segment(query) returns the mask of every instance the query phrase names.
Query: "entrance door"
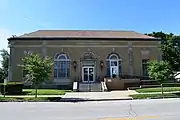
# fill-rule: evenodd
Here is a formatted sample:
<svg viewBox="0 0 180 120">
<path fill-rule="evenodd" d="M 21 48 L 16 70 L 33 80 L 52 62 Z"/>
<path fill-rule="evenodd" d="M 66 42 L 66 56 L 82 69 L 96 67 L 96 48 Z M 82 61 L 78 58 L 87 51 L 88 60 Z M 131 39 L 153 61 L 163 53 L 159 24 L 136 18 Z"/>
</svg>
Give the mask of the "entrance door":
<svg viewBox="0 0 180 120">
<path fill-rule="evenodd" d="M 112 78 L 113 76 L 114 75 L 118 76 L 119 72 L 119 69 L 118 64 L 119 64 L 117 60 L 111 60 L 110 63 L 110 74 Z"/>
<path fill-rule="evenodd" d="M 94 82 L 94 76 L 95 78 L 94 73 L 94 67 L 83 67 L 82 70 L 82 78 L 83 82 Z"/>
</svg>

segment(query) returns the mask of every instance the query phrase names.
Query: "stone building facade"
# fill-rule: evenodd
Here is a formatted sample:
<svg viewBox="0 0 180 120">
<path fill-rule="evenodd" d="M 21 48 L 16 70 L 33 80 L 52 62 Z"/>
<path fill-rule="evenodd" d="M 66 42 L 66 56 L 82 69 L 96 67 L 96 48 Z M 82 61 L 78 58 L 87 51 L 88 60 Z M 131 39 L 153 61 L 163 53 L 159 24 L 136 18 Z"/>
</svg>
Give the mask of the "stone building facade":
<svg viewBox="0 0 180 120">
<path fill-rule="evenodd" d="M 52 67 L 52 76 L 51 78 L 52 84 L 59 85 L 70 85 L 73 81 L 77 81 L 85 83 L 93 83 L 101 81 L 104 77 L 123 76 L 148 76 L 147 71 L 147 60 L 161 60 L 161 52 L 159 48 L 161 43 L 160 39 L 148 36 L 132 31 L 121 31 L 99 30 L 41 30 L 26 34 L 20 36 L 14 36 L 8 39 L 9 42 L 10 52 L 9 81 L 22 81 L 23 73 L 21 69 L 17 64 L 22 64 L 22 59 L 26 54 L 33 53 L 40 53 L 43 57 L 48 56 L 54 58 L 54 64 Z"/>
</svg>

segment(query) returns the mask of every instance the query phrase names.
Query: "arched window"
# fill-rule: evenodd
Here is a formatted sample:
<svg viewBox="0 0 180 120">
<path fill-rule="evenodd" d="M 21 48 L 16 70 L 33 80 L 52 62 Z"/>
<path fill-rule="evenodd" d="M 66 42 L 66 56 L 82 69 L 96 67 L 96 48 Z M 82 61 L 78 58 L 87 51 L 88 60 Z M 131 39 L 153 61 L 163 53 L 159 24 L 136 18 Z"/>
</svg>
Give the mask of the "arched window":
<svg viewBox="0 0 180 120">
<path fill-rule="evenodd" d="M 112 78 L 114 76 L 119 76 L 121 73 L 121 63 L 120 58 L 117 54 L 114 53 L 110 54 L 107 58 L 107 75 Z"/>
<path fill-rule="evenodd" d="M 69 57 L 65 54 L 56 54 L 55 58 L 54 59 L 54 79 L 61 79 L 68 78 L 70 75 L 70 61 Z"/>
</svg>

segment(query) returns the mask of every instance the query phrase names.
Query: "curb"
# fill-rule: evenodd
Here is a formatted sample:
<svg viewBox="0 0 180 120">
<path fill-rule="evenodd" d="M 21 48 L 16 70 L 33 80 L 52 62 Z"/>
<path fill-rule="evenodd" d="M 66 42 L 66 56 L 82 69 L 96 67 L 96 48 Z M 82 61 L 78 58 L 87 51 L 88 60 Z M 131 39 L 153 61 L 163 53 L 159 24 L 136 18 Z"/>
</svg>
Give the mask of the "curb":
<svg viewBox="0 0 180 120">
<path fill-rule="evenodd" d="M 12 101 L 4 100 L 0 100 L 0 102 L 83 102 L 98 101 L 114 101 L 129 100 L 133 100 L 133 98 L 126 98 L 112 99 L 90 99 L 76 98 L 62 98 L 54 100 L 47 101 L 49 100 L 38 100 L 40 101 L 28 100 L 25 101 L 21 100 L 17 100 L 13 101 L 12 99 Z"/>
<path fill-rule="evenodd" d="M 95 101 L 114 101 L 127 100 L 133 100 L 133 98 L 125 98 L 111 99 L 88 99 L 76 98 L 72 99 L 74 98 L 62 98 L 57 102 L 82 102 Z"/>
</svg>

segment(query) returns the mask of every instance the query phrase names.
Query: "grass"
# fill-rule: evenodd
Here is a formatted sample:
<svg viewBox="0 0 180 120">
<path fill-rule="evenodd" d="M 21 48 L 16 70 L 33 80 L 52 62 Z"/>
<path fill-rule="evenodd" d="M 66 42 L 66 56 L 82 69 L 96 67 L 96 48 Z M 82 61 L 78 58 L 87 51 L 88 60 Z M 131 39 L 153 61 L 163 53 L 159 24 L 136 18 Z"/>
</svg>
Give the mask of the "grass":
<svg viewBox="0 0 180 120">
<path fill-rule="evenodd" d="M 8 82 L 7 85 L 13 85 L 20 84 L 24 84 L 21 82 Z M 0 83 L 0 85 L 4 85 L 4 83 Z"/>
<path fill-rule="evenodd" d="M 71 92 L 71 90 L 63 90 L 49 89 L 38 89 L 38 95 L 63 95 L 67 92 Z M 35 89 L 23 89 L 23 94 L 26 95 L 35 95 Z"/>
<path fill-rule="evenodd" d="M 161 92 L 162 87 L 161 89 L 161 87 L 156 87 L 158 88 L 147 88 L 137 89 L 135 90 L 139 93 L 144 93 L 157 92 Z M 163 91 L 166 92 L 171 92 L 180 91 L 180 87 L 163 87 Z"/>
<path fill-rule="evenodd" d="M 13 102 L 24 101 L 22 102 L 27 101 L 32 101 L 36 102 L 41 101 L 52 101 L 58 99 L 54 97 L 37 97 L 39 98 L 31 97 L 7 97 L 3 98 L 5 97 L 0 97 L 0 101 L 4 101 Z"/>
<path fill-rule="evenodd" d="M 172 93 L 174 94 L 170 93 L 165 93 L 167 94 L 140 94 L 130 95 L 130 97 L 132 97 L 134 99 L 154 99 L 167 98 L 179 98 L 180 97 L 180 93 Z"/>
</svg>

